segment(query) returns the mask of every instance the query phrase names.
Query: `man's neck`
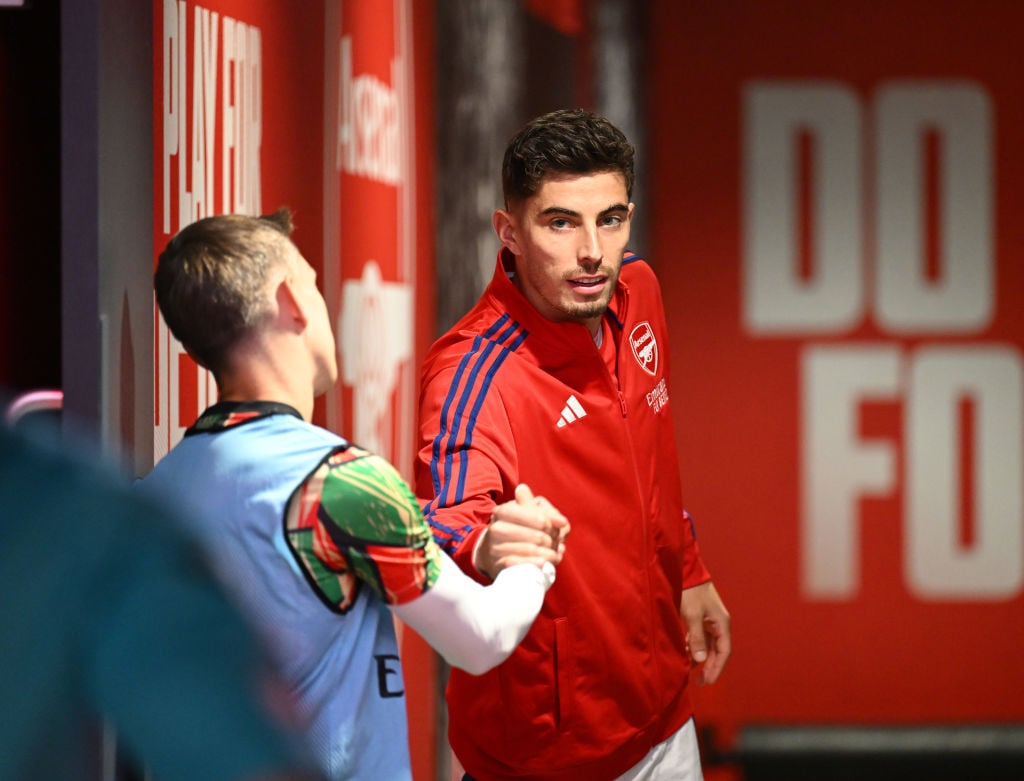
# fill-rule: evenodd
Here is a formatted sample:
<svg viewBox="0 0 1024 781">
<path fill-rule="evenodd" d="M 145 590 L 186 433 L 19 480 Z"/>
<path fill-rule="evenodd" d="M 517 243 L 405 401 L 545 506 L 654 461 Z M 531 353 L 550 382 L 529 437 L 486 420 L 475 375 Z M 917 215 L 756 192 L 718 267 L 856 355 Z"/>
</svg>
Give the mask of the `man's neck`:
<svg viewBox="0 0 1024 781">
<path fill-rule="evenodd" d="M 282 403 L 295 408 L 301 415 L 304 420 L 308 421 L 312 419 L 314 396 L 312 390 L 293 387 L 289 382 L 282 382 L 276 373 L 247 372 L 241 376 L 236 373 L 223 380 L 218 386 L 219 400 L 239 402 L 266 401 Z"/>
</svg>

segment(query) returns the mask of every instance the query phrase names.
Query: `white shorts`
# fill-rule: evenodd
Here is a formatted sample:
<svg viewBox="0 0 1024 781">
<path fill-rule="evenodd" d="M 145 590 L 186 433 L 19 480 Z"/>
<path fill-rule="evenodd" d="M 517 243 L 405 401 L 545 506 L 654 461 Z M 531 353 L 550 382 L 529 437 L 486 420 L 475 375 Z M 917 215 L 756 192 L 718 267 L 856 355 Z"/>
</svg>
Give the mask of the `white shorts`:
<svg viewBox="0 0 1024 781">
<path fill-rule="evenodd" d="M 703 777 L 694 721 L 691 717 L 678 731 L 661 743 L 652 748 L 642 760 L 624 774 L 618 777 L 615 781 L 703 781 Z"/>
</svg>

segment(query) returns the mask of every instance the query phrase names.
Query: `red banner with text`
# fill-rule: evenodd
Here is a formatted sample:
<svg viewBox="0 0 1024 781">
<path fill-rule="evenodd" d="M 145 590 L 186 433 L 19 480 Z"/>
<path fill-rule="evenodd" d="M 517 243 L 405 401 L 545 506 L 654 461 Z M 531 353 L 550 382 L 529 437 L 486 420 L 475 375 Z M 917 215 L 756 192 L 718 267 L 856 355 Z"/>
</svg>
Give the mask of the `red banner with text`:
<svg viewBox="0 0 1024 781">
<path fill-rule="evenodd" d="M 339 313 L 337 328 L 341 378 L 327 400 L 328 427 L 346 432 L 353 441 L 388 458 L 410 479 L 413 458 L 416 381 L 414 297 L 417 283 L 416 160 L 412 11 L 408 2 L 368 3 L 329 3 L 327 52 L 326 133 L 329 147 L 325 168 L 325 250 L 328 261 L 324 284 L 330 311 Z"/>
<path fill-rule="evenodd" d="M 992 2 L 976 9 L 957 2 L 686 2 L 655 2 L 652 20 L 652 256 L 664 284 L 674 342 L 674 395 L 686 495 L 710 567 L 735 619 L 735 653 L 721 684 L 698 693 L 698 718 L 728 727 L 746 723 L 944 723 L 1020 721 L 1024 716 L 1024 664 L 1024 455 L 1024 239 L 1016 218 L 1024 188 L 1024 156 L 1015 140 L 1024 134 L 1024 72 L 1015 64 L 1024 10 L 1014 2 Z"/>
<path fill-rule="evenodd" d="M 226 213 L 262 214 L 286 205 L 292 209 L 297 227 L 293 237 L 301 252 L 318 271 L 323 272 L 322 211 L 322 177 L 324 68 L 323 57 L 323 8 L 321 4 L 238 0 L 154 0 L 154 245 L 156 255 L 183 226 L 203 217 Z M 156 311 L 155 364 L 156 372 L 154 458 L 159 458 L 176 443 L 202 410 L 217 399 L 213 378 L 190 360 Z"/>
</svg>

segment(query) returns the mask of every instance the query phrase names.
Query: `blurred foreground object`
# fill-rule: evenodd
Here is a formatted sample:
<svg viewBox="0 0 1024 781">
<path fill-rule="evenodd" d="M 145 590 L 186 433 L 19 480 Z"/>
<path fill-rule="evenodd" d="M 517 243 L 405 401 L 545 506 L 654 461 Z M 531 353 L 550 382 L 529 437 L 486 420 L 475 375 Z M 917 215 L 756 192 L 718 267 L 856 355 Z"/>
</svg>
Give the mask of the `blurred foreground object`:
<svg viewBox="0 0 1024 781">
<path fill-rule="evenodd" d="M 64 779 L 96 777 L 100 765 L 92 741 L 103 718 L 115 728 L 131 756 L 162 781 L 250 779 L 313 779 L 292 770 L 301 766 L 300 755 L 284 727 L 287 701 L 274 695 L 274 678 L 249 630 L 217 586 L 193 547 L 161 509 L 134 495 L 112 472 L 84 452 L 60 452 L 55 439 L 29 438 L 5 425 L 0 426 L 0 595 L 0 698 L 6 704 L 0 717 L 0 779 Z"/>
</svg>

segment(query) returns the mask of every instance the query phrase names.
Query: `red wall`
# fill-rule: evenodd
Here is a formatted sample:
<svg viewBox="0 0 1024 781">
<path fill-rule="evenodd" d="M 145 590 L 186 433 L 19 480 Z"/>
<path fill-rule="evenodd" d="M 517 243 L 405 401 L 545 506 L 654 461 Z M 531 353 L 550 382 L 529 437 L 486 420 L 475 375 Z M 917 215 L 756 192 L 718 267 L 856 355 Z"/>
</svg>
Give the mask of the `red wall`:
<svg viewBox="0 0 1024 781">
<path fill-rule="evenodd" d="M 1022 422 L 1024 239 L 1016 216 L 1024 183 L 1022 73 L 1016 62 L 1024 11 L 1011 0 L 978 6 L 953 0 L 734 2 L 657 1 L 652 9 L 651 204 L 652 254 L 664 284 L 674 342 L 674 394 L 687 504 L 696 517 L 699 540 L 735 621 L 735 652 L 723 681 L 698 695 L 698 717 L 727 731 L 741 723 L 1003 722 L 1024 719 L 1023 668 Z"/>
</svg>

